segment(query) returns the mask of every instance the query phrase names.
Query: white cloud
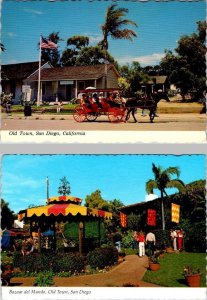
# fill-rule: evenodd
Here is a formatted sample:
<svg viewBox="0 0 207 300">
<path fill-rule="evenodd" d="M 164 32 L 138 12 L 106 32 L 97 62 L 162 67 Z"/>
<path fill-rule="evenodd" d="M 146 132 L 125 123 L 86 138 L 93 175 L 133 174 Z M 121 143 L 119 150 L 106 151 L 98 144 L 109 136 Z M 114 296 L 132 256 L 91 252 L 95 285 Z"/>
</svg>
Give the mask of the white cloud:
<svg viewBox="0 0 207 300">
<path fill-rule="evenodd" d="M 37 10 L 26 8 L 25 7 L 24 11 L 30 13 L 40 15 L 44 14 L 45 13 L 39 10 Z"/>
<path fill-rule="evenodd" d="M 117 59 L 120 64 L 124 64 L 133 62 L 134 61 L 138 62 L 143 66 L 150 65 L 154 65 L 159 63 L 160 61 L 165 55 L 164 53 L 154 53 L 154 54 L 142 56 L 132 57 L 134 56 L 127 56 L 121 57 Z"/>
<path fill-rule="evenodd" d="M 9 32 L 6 34 L 10 37 L 16 37 L 18 35 L 13 32 Z"/>
<path fill-rule="evenodd" d="M 86 33 L 82 34 L 85 36 L 88 36 L 90 44 L 96 44 L 100 42 L 103 38 L 104 37 L 100 34 Z"/>
</svg>

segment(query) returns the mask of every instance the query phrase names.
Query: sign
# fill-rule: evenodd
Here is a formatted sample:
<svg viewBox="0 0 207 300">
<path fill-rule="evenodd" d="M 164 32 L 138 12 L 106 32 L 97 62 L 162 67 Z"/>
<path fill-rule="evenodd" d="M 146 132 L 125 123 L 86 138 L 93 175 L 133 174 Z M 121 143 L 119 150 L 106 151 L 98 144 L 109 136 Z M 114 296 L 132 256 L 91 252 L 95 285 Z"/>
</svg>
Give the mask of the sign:
<svg viewBox="0 0 207 300">
<path fill-rule="evenodd" d="M 148 225 L 152 226 L 156 226 L 156 210 L 150 209 L 148 209 L 147 224 Z"/>
<path fill-rule="evenodd" d="M 122 227 L 126 228 L 127 226 L 127 218 L 126 214 L 125 214 L 121 212 L 120 213 L 120 223 Z"/>
<path fill-rule="evenodd" d="M 171 203 L 171 218 L 172 222 L 179 223 L 180 215 L 180 205 L 174 204 L 175 203 Z"/>
<path fill-rule="evenodd" d="M 72 80 L 61 80 L 60 83 L 60 85 L 71 85 L 75 82 Z"/>
<path fill-rule="evenodd" d="M 31 91 L 30 85 L 22 85 L 22 92 L 25 93 L 30 92 L 30 89 Z"/>
</svg>

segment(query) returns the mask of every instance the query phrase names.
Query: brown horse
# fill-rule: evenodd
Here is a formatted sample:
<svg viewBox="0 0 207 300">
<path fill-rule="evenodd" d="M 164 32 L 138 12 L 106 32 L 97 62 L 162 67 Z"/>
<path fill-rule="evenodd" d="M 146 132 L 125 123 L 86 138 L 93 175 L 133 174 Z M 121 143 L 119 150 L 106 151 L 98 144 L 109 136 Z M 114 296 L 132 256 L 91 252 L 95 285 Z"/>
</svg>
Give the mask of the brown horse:
<svg viewBox="0 0 207 300">
<path fill-rule="evenodd" d="M 153 120 L 156 114 L 157 105 L 160 100 L 163 99 L 167 101 L 168 102 L 170 101 L 167 95 L 167 93 L 162 92 L 158 92 L 145 97 L 146 98 L 138 98 L 136 97 L 128 99 L 125 105 L 125 107 L 127 110 L 126 119 L 124 120 L 128 121 L 130 117 L 130 113 L 132 113 L 133 118 L 135 122 L 138 122 L 135 116 L 135 115 L 137 108 L 145 109 L 149 109 L 149 111 L 150 121 L 153 122 Z"/>
</svg>

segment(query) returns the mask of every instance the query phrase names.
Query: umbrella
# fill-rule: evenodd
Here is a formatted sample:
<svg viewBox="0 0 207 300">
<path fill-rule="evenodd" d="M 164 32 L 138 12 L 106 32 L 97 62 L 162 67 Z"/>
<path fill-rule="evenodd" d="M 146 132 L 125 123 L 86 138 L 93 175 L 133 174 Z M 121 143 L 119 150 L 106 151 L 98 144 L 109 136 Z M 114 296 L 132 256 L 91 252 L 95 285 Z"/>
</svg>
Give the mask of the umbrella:
<svg viewBox="0 0 207 300">
<path fill-rule="evenodd" d="M 44 237 L 49 236 L 53 236 L 54 234 L 54 230 L 53 232 L 50 228 L 48 231 L 43 232 L 43 236 L 46 236 Z"/>
<path fill-rule="evenodd" d="M 95 90 L 97 88 L 95 87 L 89 87 L 85 88 L 85 90 Z"/>
</svg>

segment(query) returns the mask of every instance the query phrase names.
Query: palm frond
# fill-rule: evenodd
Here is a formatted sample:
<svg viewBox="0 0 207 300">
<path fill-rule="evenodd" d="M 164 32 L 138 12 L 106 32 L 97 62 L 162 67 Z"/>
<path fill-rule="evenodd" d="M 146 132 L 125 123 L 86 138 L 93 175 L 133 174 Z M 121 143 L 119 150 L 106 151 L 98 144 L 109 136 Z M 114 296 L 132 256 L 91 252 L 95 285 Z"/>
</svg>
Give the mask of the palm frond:
<svg viewBox="0 0 207 300">
<path fill-rule="evenodd" d="M 178 177 L 180 176 L 180 171 L 179 167 L 171 167 L 167 168 L 164 172 L 171 175 L 175 175 L 174 174 Z"/>
<path fill-rule="evenodd" d="M 157 188 L 158 188 L 157 185 L 156 181 L 151 179 L 147 181 L 146 184 L 146 192 L 149 193 L 153 193 L 153 190 Z"/>
<path fill-rule="evenodd" d="M 111 35 L 113 39 L 127 39 L 132 40 L 132 36 L 135 37 L 137 37 L 136 33 L 132 30 L 128 29 L 123 29 L 125 30 L 119 30 L 113 31 Z"/>
<path fill-rule="evenodd" d="M 166 186 L 166 188 L 175 188 L 179 190 L 181 192 L 183 192 L 185 189 L 185 185 L 182 181 L 178 179 L 174 179 L 174 180 L 169 181 Z"/>
</svg>

